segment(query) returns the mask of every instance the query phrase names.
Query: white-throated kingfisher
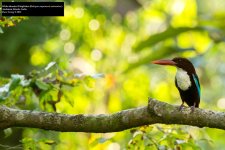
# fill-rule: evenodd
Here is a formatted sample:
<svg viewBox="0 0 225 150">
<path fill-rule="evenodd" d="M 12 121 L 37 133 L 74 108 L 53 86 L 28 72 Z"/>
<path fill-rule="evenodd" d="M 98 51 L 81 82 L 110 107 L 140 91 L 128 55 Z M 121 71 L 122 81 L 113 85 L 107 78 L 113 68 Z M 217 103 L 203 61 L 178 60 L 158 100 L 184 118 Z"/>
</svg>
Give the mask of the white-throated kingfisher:
<svg viewBox="0 0 225 150">
<path fill-rule="evenodd" d="M 177 57 L 170 60 L 156 60 L 151 63 L 162 65 L 167 65 L 174 66 L 178 69 L 177 70 L 175 78 L 175 84 L 180 94 L 181 100 L 182 98 L 182 103 L 180 107 L 180 110 L 182 110 L 184 103 L 185 102 L 191 109 L 193 112 L 195 107 L 199 107 L 200 99 L 200 85 L 199 80 L 194 67 L 192 63 L 187 59 L 185 58 Z"/>
</svg>

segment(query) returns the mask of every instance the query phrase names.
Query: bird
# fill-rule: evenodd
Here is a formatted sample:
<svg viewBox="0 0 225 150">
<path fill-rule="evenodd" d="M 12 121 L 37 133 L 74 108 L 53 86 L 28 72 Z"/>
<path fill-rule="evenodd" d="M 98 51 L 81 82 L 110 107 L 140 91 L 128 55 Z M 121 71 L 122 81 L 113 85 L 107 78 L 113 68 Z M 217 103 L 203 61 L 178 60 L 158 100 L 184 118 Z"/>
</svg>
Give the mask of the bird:
<svg viewBox="0 0 225 150">
<path fill-rule="evenodd" d="M 171 60 L 158 60 L 152 61 L 153 64 L 164 65 L 168 65 L 173 66 L 177 68 L 177 71 L 175 77 L 175 85 L 179 92 L 182 102 L 182 103 L 179 108 L 180 112 L 183 108 L 185 103 L 190 107 L 192 112 L 193 112 L 195 108 L 199 108 L 201 92 L 201 89 L 199 80 L 198 75 L 197 75 L 193 64 L 188 59 L 181 57 L 176 57 Z"/>
</svg>

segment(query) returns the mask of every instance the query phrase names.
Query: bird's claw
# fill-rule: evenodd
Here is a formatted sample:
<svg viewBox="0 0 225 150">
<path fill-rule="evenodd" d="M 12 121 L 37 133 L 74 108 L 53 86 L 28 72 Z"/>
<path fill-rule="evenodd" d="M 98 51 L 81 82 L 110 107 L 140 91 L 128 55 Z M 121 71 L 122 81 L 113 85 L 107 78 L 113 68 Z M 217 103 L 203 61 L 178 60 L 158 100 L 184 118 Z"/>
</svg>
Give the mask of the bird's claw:
<svg viewBox="0 0 225 150">
<path fill-rule="evenodd" d="M 191 107 L 191 113 L 193 113 L 195 109 L 195 106 L 191 106 L 190 109 Z"/>
<path fill-rule="evenodd" d="M 183 104 L 179 107 L 179 111 L 182 111 L 184 107 Z"/>
</svg>

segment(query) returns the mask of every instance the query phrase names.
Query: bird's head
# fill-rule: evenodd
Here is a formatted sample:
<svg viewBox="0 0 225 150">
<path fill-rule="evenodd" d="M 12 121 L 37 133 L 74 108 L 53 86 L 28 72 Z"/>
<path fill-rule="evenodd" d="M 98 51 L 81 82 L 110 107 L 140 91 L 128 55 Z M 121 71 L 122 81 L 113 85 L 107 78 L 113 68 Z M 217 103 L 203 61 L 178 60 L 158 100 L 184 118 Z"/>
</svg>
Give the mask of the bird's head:
<svg viewBox="0 0 225 150">
<path fill-rule="evenodd" d="M 180 57 L 176 57 L 171 60 L 156 60 L 151 62 L 154 64 L 162 65 L 166 65 L 175 66 L 176 67 L 184 70 L 191 73 L 195 73 L 195 70 L 193 65 L 188 59 Z"/>
</svg>

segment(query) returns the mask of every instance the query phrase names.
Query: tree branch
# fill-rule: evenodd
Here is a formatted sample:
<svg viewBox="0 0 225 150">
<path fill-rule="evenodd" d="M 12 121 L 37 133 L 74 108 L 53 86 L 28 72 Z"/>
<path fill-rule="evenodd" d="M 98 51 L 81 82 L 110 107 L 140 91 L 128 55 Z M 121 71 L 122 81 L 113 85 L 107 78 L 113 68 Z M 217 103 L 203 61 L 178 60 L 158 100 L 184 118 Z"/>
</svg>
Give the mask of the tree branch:
<svg viewBox="0 0 225 150">
<path fill-rule="evenodd" d="M 225 130 L 225 112 L 218 112 L 196 108 L 192 114 L 190 108 L 184 108 L 182 112 L 178 111 L 179 107 L 175 106 L 162 102 L 153 99 L 149 99 L 148 106 L 125 110 L 113 114 L 87 115 L 81 114 L 75 115 L 71 115 L 56 113 L 52 113 L 33 111 L 21 110 L 9 108 L 5 106 L 0 106 L 0 129 L 5 129 L 11 127 L 27 127 L 66 132 L 93 132 L 97 133 L 114 132 L 120 131 L 131 128 L 146 125 L 154 124 L 158 123 L 167 124 L 175 124 L 190 125 L 200 127 L 205 127 L 216 128 Z"/>
</svg>

